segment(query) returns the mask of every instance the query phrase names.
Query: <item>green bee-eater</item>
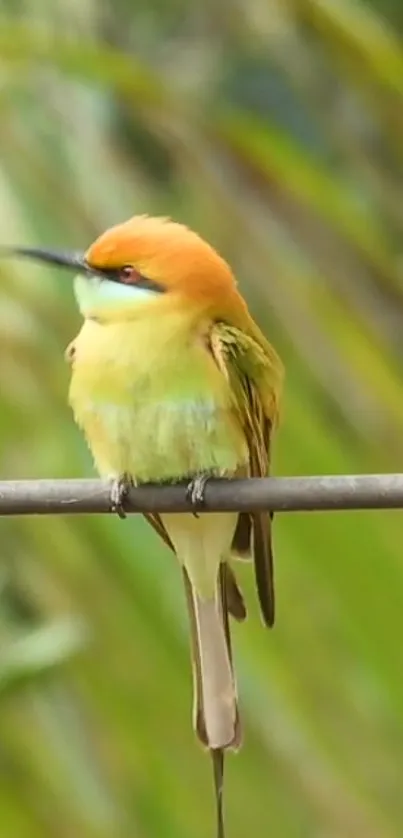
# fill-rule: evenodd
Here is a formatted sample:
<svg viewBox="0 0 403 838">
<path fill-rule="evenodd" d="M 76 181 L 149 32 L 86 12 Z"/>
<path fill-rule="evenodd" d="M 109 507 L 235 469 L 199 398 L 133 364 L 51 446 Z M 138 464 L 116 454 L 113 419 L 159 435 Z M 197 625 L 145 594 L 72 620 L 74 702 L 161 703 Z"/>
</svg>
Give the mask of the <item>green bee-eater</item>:
<svg viewBox="0 0 403 838">
<path fill-rule="evenodd" d="M 183 226 L 166 219 L 138 216 L 103 233 L 82 257 L 21 248 L 14 252 L 75 269 L 75 294 L 85 323 L 67 352 L 73 366 L 69 398 L 77 422 L 84 432 L 100 474 L 113 480 L 113 495 L 119 511 L 128 482 L 189 481 L 191 503 L 202 502 L 204 480 L 209 477 L 267 476 L 269 472 L 271 436 L 277 420 L 283 373 L 282 363 L 253 320 L 225 261 L 200 237 Z M 189 513 L 147 515 L 149 522 L 177 556 L 183 572 L 190 617 L 194 678 L 194 725 L 200 739 L 213 754 L 219 838 L 224 835 L 221 794 L 224 750 L 240 745 L 240 725 L 230 643 L 228 613 L 242 621 L 247 612 L 230 563 L 231 558 L 253 556 L 258 597 L 265 625 L 274 624 L 274 595 L 270 513 L 196 513 L 190 505 Z"/>
</svg>

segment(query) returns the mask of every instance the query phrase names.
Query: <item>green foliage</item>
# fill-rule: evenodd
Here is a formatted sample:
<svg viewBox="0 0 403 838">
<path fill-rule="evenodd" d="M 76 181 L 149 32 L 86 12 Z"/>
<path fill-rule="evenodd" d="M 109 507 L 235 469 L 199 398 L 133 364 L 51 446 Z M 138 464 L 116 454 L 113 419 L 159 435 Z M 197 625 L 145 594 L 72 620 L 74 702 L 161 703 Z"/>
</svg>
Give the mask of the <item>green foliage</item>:
<svg viewBox="0 0 403 838">
<path fill-rule="evenodd" d="M 402 335 L 403 299 L 401 240 L 403 60 L 401 4 L 319 0 L 195 3 L 130 3 L 4 2 L 0 3 L 0 242 L 85 247 L 102 229 L 137 212 L 168 213 L 198 230 L 226 255 L 256 316 L 285 361 L 287 372 L 284 416 L 275 452 L 275 471 L 281 475 L 403 470 Z M 198 748 L 191 730 L 191 683 L 181 578 L 171 557 L 142 520 L 116 521 L 92 517 L 4 519 L 1 524 L 0 631 L 0 828 L 7 838 L 153 836 L 199 838 L 214 834 L 210 764 Z M 403 802 L 400 785 L 403 736 L 402 619 L 403 607 L 402 518 L 398 512 L 277 516 L 276 525 L 278 624 L 270 635 L 260 626 L 248 567 L 239 570 L 251 606 L 248 626 L 234 628 L 242 707 L 246 721 L 245 748 L 227 767 L 228 838 L 254 835 L 389 838 L 403 834 Z M 91 476 L 92 463 L 66 404 L 68 373 L 62 353 L 79 326 L 68 278 L 30 265 L 0 265 L 0 458 L 2 478 Z"/>
</svg>

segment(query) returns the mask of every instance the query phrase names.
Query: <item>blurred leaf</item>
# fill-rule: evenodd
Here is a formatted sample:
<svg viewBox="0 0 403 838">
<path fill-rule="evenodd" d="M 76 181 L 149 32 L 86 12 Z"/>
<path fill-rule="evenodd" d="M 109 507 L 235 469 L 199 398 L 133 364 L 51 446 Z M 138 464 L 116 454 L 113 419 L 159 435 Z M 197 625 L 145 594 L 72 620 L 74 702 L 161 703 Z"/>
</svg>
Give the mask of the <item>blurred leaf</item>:
<svg viewBox="0 0 403 838">
<path fill-rule="evenodd" d="M 11 641 L 1 650 L 0 659 L 0 694 L 14 689 L 18 689 L 26 683 L 35 682 L 40 678 L 66 662 L 82 649 L 86 639 L 84 628 L 77 620 L 63 621 L 58 621 L 31 632 L 27 635 Z"/>
</svg>

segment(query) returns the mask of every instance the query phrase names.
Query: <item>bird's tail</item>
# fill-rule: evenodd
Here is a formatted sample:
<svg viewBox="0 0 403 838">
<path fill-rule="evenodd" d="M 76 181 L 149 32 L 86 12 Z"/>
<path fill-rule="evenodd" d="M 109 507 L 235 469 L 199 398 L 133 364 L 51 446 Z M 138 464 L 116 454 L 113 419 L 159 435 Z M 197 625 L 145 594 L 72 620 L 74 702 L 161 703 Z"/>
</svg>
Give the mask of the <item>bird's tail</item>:
<svg viewBox="0 0 403 838">
<path fill-rule="evenodd" d="M 224 575 L 225 570 L 223 564 L 220 568 L 216 594 L 212 598 L 204 599 L 196 592 L 189 579 L 186 569 L 183 569 L 191 631 L 194 680 L 194 723 L 197 734 L 204 745 L 212 750 L 222 748 L 239 748 L 241 735 L 238 709 L 235 679 L 232 662 L 232 656 Z"/>
<path fill-rule="evenodd" d="M 187 571 L 183 568 L 186 594 L 190 620 L 194 685 L 194 726 L 200 740 L 211 752 L 213 763 L 214 783 L 217 811 L 217 838 L 224 838 L 223 800 L 224 750 L 228 748 L 237 749 L 241 741 L 241 729 L 238 708 L 235 678 L 233 668 L 226 593 L 225 565 L 220 565 L 216 594 L 212 598 L 204 599 L 196 592 L 190 581 Z"/>
</svg>

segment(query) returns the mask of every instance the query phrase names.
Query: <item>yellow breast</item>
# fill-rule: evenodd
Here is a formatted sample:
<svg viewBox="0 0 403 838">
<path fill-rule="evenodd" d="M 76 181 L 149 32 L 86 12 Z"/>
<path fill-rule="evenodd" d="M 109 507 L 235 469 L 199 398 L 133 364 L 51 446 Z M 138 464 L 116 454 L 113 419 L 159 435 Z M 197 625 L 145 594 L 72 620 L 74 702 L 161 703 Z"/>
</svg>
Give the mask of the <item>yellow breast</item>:
<svg viewBox="0 0 403 838">
<path fill-rule="evenodd" d="M 191 335 L 182 322 L 157 324 L 149 318 L 135 321 L 102 324 L 87 319 L 74 342 L 74 355 L 69 399 L 77 422 L 84 430 L 98 469 L 103 476 L 117 476 L 127 471 L 139 481 L 179 479 L 198 472 L 232 473 L 247 460 L 247 445 L 235 411 L 228 383 L 216 366 L 202 341 Z"/>
</svg>

